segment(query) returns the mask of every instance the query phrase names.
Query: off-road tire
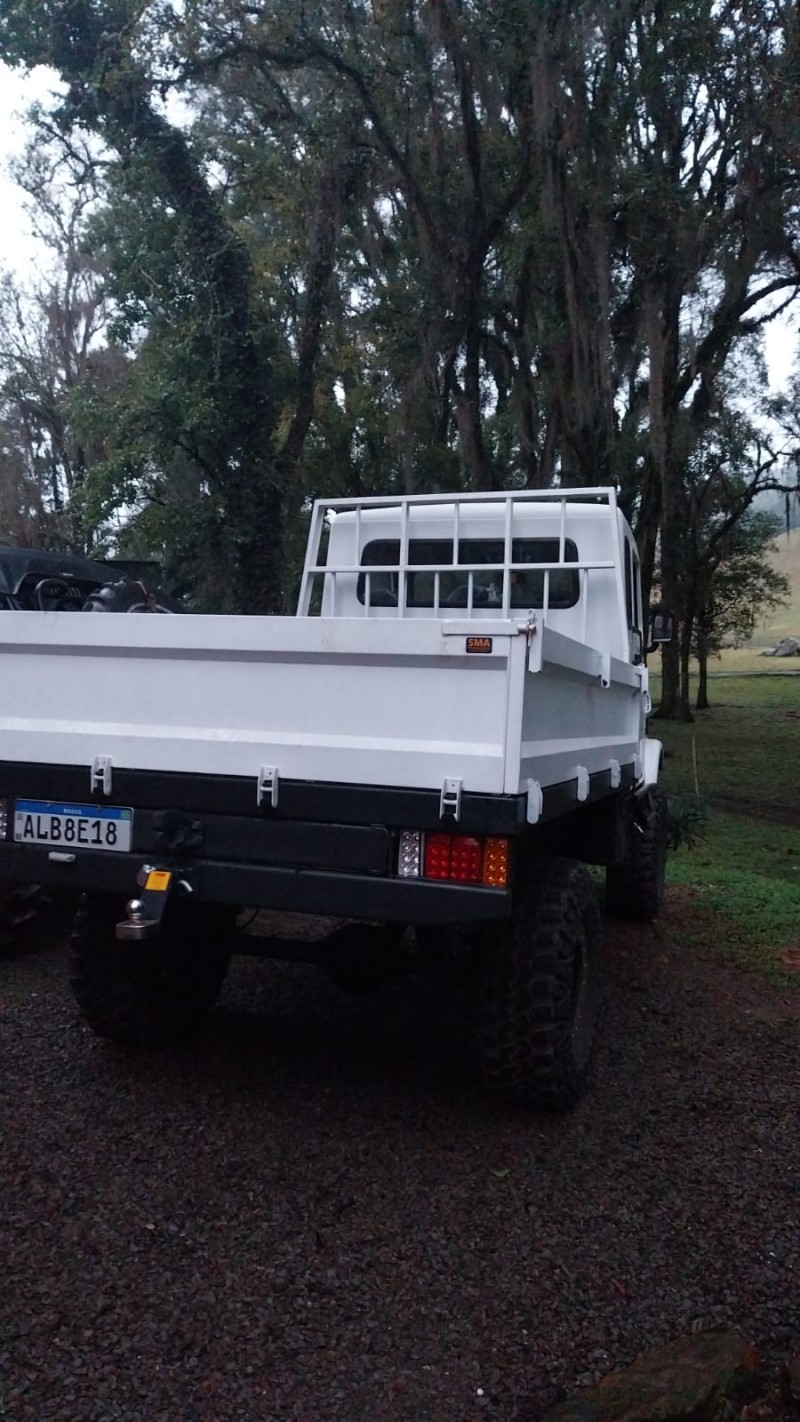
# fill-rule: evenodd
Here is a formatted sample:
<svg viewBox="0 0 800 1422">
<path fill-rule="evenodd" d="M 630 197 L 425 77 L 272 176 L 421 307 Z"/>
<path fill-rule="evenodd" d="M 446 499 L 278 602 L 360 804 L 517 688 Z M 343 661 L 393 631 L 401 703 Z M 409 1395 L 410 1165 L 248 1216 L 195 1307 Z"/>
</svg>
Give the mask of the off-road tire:
<svg viewBox="0 0 800 1422">
<path fill-rule="evenodd" d="M 21 884 L 8 884 L 0 880 L 0 950 L 13 947 L 28 935 L 38 922 L 44 896 L 40 886 Z"/>
<path fill-rule="evenodd" d="M 585 866 L 577 861 L 553 858 L 530 861 L 528 881 L 520 886 L 512 920 L 494 927 L 488 935 L 479 963 L 478 1036 L 480 1074 L 486 1087 L 515 1105 L 557 1112 L 571 1108 L 582 1094 L 589 1072 L 598 1012 L 601 941 L 601 922 L 593 882 Z"/>
<path fill-rule="evenodd" d="M 658 916 L 664 893 L 667 848 L 667 797 L 661 787 L 655 786 L 632 806 L 630 823 L 628 827 L 628 853 L 623 862 L 606 868 L 606 910 L 610 916 L 632 922 L 651 922 Z"/>
<path fill-rule="evenodd" d="M 162 589 L 145 581 L 123 580 L 97 588 L 83 604 L 82 612 L 171 614 L 184 612 L 182 605 Z"/>
<path fill-rule="evenodd" d="M 119 941 L 115 935 L 115 924 L 124 918 L 124 904 L 117 895 L 84 895 L 79 905 L 72 933 L 70 980 L 73 994 L 84 1019 L 98 1036 L 129 1046 L 166 1046 L 186 1039 L 210 1011 L 219 995 L 230 960 L 230 944 L 235 928 L 235 911 L 226 907 L 182 901 L 168 905 L 158 937 L 140 942 Z"/>
</svg>

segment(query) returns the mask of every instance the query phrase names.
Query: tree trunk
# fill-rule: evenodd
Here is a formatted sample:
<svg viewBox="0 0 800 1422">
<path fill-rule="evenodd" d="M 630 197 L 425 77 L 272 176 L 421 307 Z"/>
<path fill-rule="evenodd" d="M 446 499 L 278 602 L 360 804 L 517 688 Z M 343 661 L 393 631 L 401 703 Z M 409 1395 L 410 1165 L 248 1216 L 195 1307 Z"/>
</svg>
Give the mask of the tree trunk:
<svg viewBox="0 0 800 1422">
<path fill-rule="evenodd" d="M 638 516 L 634 530 L 640 556 L 642 598 L 646 633 L 648 630 L 648 616 L 651 602 L 659 528 L 661 491 L 659 478 L 653 476 L 652 466 L 648 464 L 642 476 L 641 497 Z M 629 511 L 625 506 L 626 500 L 623 492 L 620 499 L 627 517 Z"/>
<path fill-rule="evenodd" d="M 482 278 L 482 261 L 481 268 L 470 273 L 465 326 L 465 361 L 463 393 L 457 413 L 457 420 L 466 476 L 470 487 L 477 491 L 492 490 L 494 482 L 492 467 L 484 442 L 482 423 L 480 367 L 481 352 L 480 289 Z"/>
<path fill-rule="evenodd" d="M 698 650 L 699 679 L 697 696 L 695 706 L 697 710 L 709 710 L 709 704 L 707 692 L 708 676 L 708 655 L 702 643 Z"/>
<path fill-rule="evenodd" d="M 655 718 L 673 720 L 680 718 L 680 655 L 677 641 L 662 645 L 662 685 L 660 702 L 654 714 Z"/>
<path fill-rule="evenodd" d="M 650 367 L 650 437 L 653 472 L 660 484 L 660 505 L 661 601 L 675 616 L 681 641 L 664 647 L 662 663 L 663 675 L 661 703 L 657 714 L 663 719 L 692 720 L 686 681 L 682 676 L 687 626 L 692 622 L 684 591 L 684 552 L 685 514 L 681 465 L 674 448 L 674 393 L 679 335 L 680 303 L 669 285 L 651 291 L 647 312 Z"/>
<path fill-rule="evenodd" d="M 693 627 L 693 619 L 691 615 L 687 615 L 681 627 L 680 646 L 680 688 L 678 716 L 680 720 L 691 723 L 694 719 L 690 704 L 690 674 Z"/>
</svg>

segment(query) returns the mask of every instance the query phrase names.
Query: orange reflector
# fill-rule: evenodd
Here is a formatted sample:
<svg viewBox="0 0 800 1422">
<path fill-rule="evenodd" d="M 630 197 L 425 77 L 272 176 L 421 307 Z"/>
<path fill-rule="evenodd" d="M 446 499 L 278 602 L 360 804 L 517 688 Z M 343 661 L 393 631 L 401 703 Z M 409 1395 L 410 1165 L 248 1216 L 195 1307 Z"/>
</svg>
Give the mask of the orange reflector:
<svg viewBox="0 0 800 1422">
<path fill-rule="evenodd" d="M 148 875 L 145 882 L 145 889 L 150 891 L 165 892 L 169 887 L 172 876 L 170 872 L 164 871 L 151 870 Z"/>
<path fill-rule="evenodd" d="M 485 841 L 485 845 L 482 880 L 484 884 L 490 887 L 506 887 L 508 879 L 508 840 L 504 838 L 489 838 Z"/>
</svg>

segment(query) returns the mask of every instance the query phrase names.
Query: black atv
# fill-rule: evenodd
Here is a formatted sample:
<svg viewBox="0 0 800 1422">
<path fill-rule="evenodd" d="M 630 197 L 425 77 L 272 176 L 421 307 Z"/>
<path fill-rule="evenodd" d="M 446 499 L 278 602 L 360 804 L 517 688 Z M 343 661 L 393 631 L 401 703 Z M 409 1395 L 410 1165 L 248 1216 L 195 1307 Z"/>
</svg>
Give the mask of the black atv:
<svg viewBox="0 0 800 1422">
<path fill-rule="evenodd" d="M 0 546 L 0 610 L 77 611 L 176 613 L 184 610 L 178 602 L 158 586 L 156 579 L 159 569 L 156 562 L 109 561 L 88 559 L 78 555 Z"/>
</svg>

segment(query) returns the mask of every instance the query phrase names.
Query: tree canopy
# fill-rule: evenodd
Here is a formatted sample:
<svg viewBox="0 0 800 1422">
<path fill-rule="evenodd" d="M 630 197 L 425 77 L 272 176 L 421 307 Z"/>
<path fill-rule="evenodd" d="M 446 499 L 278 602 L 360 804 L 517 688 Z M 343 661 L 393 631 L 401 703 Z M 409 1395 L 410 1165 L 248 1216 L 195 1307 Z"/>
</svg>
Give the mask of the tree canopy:
<svg viewBox="0 0 800 1422">
<path fill-rule="evenodd" d="M 664 714 L 688 712 L 687 656 L 700 614 L 697 544 L 744 515 L 761 488 L 791 482 L 799 441 L 784 405 L 782 428 L 770 410 L 759 343 L 764 327 L 800 290 L 800 164 L 792 117 L 800 99 L 800 19 L 790 0 L 491 0 L 328 0 L 260 6 L 245 0 L 1 0 L 0 57 L 15 65 L 50 64 L 67 86 L 50 113 L 40 115 L 39 145 L 61 166 L 79 161 L 91 192 L 72 225 L 71 258 L 95 282 L 103 319 L 78 368 L 53 367 L 50 398 L 70 436 L 69 468 L 53 419 L 26 455 L 20 360 L 0 350 L 8 434 L 0 512 L 18 498 L 39 499 L 38 527 L 88 547 L 108 536 L 165 557 L 203 606 L 269 612 L 291 601 L 308 499 L 323 494 L 617 484 L 640 545 L 647 595 L 655 571 L 684 631 L 681 645 L 665 653 Z M 41 303 L 27 327 L 41 335 L 49 319 Z M 73 310 L 65 291 L 49 312 Z M 42 467 L 60 461 L 56 482 Z"/>
</svg>

